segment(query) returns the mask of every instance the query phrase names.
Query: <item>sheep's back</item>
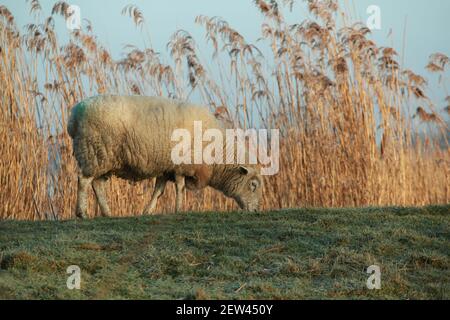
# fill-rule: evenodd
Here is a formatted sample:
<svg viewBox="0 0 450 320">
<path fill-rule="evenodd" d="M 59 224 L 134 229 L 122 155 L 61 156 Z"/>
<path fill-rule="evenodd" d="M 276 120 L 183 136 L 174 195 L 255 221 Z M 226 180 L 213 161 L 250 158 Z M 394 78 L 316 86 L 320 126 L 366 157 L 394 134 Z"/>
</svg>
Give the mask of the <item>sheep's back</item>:
<svg viewBox="0 0 450 320">
<path fill-rule="evenodd" d="M 202 121 L 203 129 L 221 127 L 215 118 L 207 109 L 178 101 L 157 97 L 127 96 L 99 96 L 84 100 L 74 107 L 69 122 L 68 131 L 74 141 L 74 152 L 81 169 L 88 175 L 104 174 L 115 171 L 119 175 L 128 178 L 142 179 L 169 171 L 174 170 L 175 167 L 171 159 L 171 151 L 174 144 L 171 140 L 171 136 L 174 130 L 182 128 L 190 130 L 193 138 L 193 121 Z"/>
</svg>

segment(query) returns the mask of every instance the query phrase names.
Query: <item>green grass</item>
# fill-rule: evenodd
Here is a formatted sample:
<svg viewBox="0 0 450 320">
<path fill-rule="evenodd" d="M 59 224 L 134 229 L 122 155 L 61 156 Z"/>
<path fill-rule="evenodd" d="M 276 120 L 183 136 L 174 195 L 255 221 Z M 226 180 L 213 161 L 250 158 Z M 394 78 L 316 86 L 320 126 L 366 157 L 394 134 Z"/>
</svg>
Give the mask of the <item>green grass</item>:
<svg viewBox="0 0 450 320">
<path fill-rule="evenodd" d="M 422 208 L 314 209 L 296 209 L 267 213 L 197 213 L 129 218 L 100 218 L 84 221 L 38 222 L 0 221 L 0 298 L 5 299 L 252 299 L 343 299 L 450 299 L 450 205 Z M 381 266 L 381 290 L 368 290 L 366 268 L 374 264 Z M 78 265 L 81 269 L 81 290 L 68 290 L 66 268 L 71 265 Z"/>
</svg>

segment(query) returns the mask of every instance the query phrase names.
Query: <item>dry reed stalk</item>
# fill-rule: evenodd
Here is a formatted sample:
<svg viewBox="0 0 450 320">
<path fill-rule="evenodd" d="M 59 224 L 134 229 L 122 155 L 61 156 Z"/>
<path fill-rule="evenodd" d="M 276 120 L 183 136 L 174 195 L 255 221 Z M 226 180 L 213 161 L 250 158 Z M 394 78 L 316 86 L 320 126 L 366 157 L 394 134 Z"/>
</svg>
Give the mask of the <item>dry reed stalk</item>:
<svg viewBox="0 0 450 320">
<path fill-rule="evenodd" d="M 267 45 L 270 53 L 263 56 L 260 48 L 250 43 L 226 22 L 218 18 L 197 17 L 196 22 L 205 28 L 207 42 L 211 45 L 213 57 L 206 63 L 201 59 L 194 39 L 185 31 L 177 31 L 167 44 L 170 54 L 168 63 L 149 45 L 142 49 L 129 45 L 125 47 L 125 58 L 116 61 L 95 36 L 90 22 L 82 31 L 73 32 L 69 43 L 61 45 L 53 26 L 54 15 L 67 16 L 67 3 L 56 2 L 51 17 L 40 19 L 40 1 L 34 0 L 29 3 L 36 22 L 28 25 L 25 34 L 19 33 L 12 15 L 6 7 L 0 6 L 0 171 L 0 219 L 67 219 L 73 217 L 77 167 L 72 154 L 71 142 L 66 132 L 67 119 L 71 106 L 85 97 L 100 93 L 158 95 L 181 98 L 196 94 L 200 103 L 210 105 L 213 112 L 240 127 L 256 126 L 281 129 L 280 174 L 266 179 L 264 209 L 273 209 L 304 206 L 334 206 L 422 205 L 449 202 L 450 158 L 448 143 L 448 128 L 427 97 L 427 83 L 423 77 L 400 67 L 395 50 L 391 48 L 380 48 L 368 38 L 369 30 L 360 24 L 337 28 L 335 21 L 337 15 L 345 15 L 334 1 L 310 0 L 307 6 L 316 19 L 292 25 L 285 21 L 282 8 L 276 1 L 254 1 L 264 17 L 261 40 Z M 141 212 L 153 186 L 153 181 L 133 185 L 113 178 L 109 184 L 111 206 L 116 216 L 134 215 Z M 187 210 L 202 211 L 226 211 L 236 209 L 233 202 L 211 189 L 186 195 Z M 450 61 L 443 53 L 431 55 L 427 69 L 444 78 Z M 123 10 L 143 32 L 145 24 L 144 16 L 136 6 L 127 6 Z M 168 190 L 157 208 L 162 212 L 172 212 L 174 191 Z M 91 195 L 90 206 L 98 213 Z M 294 1 L 285 1 L 291 7 Z"/>
</svg>

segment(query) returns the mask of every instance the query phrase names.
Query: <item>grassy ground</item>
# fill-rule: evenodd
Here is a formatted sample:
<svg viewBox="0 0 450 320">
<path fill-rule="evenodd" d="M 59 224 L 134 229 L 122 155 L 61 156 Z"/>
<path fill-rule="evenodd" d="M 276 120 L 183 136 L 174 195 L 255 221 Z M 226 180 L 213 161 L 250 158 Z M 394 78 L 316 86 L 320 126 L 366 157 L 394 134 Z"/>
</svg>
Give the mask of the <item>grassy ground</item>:
<svg viewBox="0 0 450 320">
<path fill-rule="evenodd" d="M 450 206 L 417 209 L 398 208 L 360 209 L 306 209 L 257 214 L 249 213 L 221 213 L 200 214 L 196 213 L 132 218 L 100 218 L 88 221 L 32 222 L 0 221 L 0 299 L 99 299 L 104 298 L 133 299 L 213 299 L 220 298 L 243 299 L 300 299 L 307 298 L 408 299 L 450 299 Z M 374 264 L 381 266 L 381 290 L 368 290 L 366 268 Z M 81 269 L 81 290 L 68 290 L 66 267 L 77 264 Z"/>
</svg>

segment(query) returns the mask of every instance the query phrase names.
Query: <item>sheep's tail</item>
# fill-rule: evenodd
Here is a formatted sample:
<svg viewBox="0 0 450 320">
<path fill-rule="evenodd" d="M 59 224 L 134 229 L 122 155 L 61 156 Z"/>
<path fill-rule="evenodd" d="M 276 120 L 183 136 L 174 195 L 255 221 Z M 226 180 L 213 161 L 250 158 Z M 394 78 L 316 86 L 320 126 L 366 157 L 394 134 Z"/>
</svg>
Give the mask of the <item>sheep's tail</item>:
<svg viewBox="0 0 450 320">
<path fill-rule="evenodd" d="M 69 118 L 68 123 L 67 129 L 70 136 L 73 140 L 76 136 L 78 131 L 79 125 L 85 111 L 86 105 L 84 102 L 80 102 L 71 109 L 71 113 Z"/>
<path fill-rule="evenodd" d="M 78 127 L 77 122 L 74 118 L 72 113 L 69 119 L 67 129 L 69 134 L 72 139 L 74 139 L 76 135 L 78 130 L 77 131 Z"/>
</svg>

